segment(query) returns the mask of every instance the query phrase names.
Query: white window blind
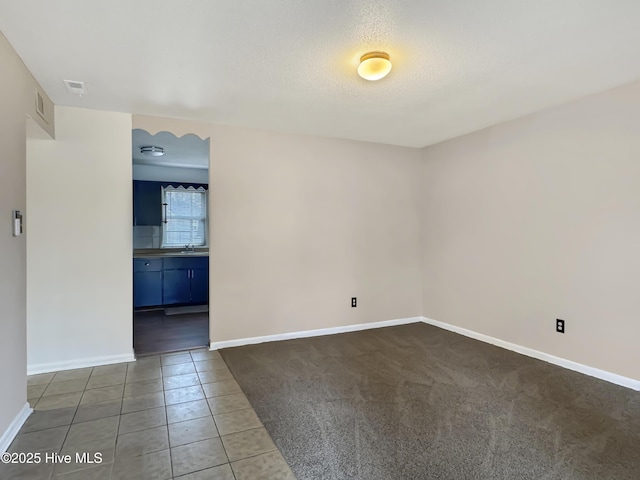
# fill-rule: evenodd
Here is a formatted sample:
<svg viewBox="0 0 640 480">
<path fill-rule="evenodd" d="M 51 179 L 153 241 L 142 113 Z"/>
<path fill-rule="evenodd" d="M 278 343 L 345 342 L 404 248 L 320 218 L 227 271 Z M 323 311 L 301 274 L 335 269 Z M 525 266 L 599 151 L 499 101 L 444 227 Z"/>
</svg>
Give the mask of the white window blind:
<svg viewBox="0 0 640 480">
<path fill-rule="evenodd" d="M 185 188 L 181 186 L 177 187 L 168 186 L 162 188 L 163 215 L 164 214 L 163 224 L 162 247 L 184 247 L 185 245 L 202 246 L 206 245 L 207 215 L 207 191 L 201 187 L 197 189 L 193 187 Z"/>
</svg>

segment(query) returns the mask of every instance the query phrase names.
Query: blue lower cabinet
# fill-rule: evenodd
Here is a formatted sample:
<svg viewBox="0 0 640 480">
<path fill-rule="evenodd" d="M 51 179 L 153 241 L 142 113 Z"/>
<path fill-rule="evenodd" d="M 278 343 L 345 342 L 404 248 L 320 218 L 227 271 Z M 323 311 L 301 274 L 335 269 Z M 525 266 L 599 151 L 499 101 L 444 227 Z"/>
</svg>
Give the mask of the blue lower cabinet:
<svg viewBox="0 0 640 480">
<path fill-rule="evenodd" d="M 190 281 L 190 270 L 186 269 L 177 269 L 173 270 L 164 270 L 164 277 L 163 285 L 164 305 L 183 304 L 190 303 L 191 294 Z"/>
<path fill-rule="evenodd" d="M 180 304 L 204 304 L 208 303 L 208 297 L 209 285 L 208 281 L 209 273 L 209 258 L 205 256 L 197 257 L 172 257 L 164 259 L 164 269 L 163 292 L 165 305 Z"/>
<path fill-rule="evenodd" d="M 162 259 L 149 259 L 135 258 L 133 265 L 133 293 L 134 307 L 137 308 L 141 307 L 158 306 L 163 304 L 163 284 Z"/>
<path fill-rule="evenodd" d="M 207 268 L 193 269 L 191 279 L 191 303 L 196 304 L 208 304 L 209 286 L 209 277 L 208 264 Z"/>
<path fill-rule="evenodd" d="M 133 259 L 133 271 L 134 279 L 133 286 L 134 308 L 181 304 L 186 305 L 190 304 L 197 305 L 208 303 L 209 289 L 209 257 L 194 257 L 137 258 Z"/>
</svg>

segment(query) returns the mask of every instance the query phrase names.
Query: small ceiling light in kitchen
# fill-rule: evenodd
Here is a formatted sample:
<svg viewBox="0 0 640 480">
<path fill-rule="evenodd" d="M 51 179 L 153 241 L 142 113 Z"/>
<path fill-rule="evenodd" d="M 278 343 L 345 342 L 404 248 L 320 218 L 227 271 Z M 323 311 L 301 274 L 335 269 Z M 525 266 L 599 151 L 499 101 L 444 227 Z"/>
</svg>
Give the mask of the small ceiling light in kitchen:
<svg viewBox="0 0 640 480">
<path fill-rule="evenodd" d="M 140 149 L 141 153 L 146 155 L 155 156 L 163 156 L 165 153 L 163 148 L 162 147 L 154 146 L 141 146 Z"/>
<path fill-rule="evenodd" d="M 385 52 L 375 51 L 373 52 L 369 52 L 361 56 L 360 60 L 360 64 L 357 70 L 358 74 L 364 79 L 371 81 L 375 81 L 384 78 L 391 70 L 392 66 L 389 55 Z"/>
</svg>

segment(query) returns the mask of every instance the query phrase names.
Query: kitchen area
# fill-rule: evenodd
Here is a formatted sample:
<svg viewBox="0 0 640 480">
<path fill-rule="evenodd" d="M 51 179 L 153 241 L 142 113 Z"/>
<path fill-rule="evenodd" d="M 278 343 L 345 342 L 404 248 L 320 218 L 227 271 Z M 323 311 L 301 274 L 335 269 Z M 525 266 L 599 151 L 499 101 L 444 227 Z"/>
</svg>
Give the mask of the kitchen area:
<svg viewBox="0 0 640 480">
<path fill-rule="evenodd" d="M 134 129 L 132 134 L 133 184 L 133 329 L 134 349 L 136 356 L 155 354 L 207 346 L 209 342 L 209 287 L 208 196 L 209 139 L 204 140 L 195 135 L 188 134 L 178 138 L 170 132 L 162 132 L 152 135 L 144 130 Z"/>
</svg>

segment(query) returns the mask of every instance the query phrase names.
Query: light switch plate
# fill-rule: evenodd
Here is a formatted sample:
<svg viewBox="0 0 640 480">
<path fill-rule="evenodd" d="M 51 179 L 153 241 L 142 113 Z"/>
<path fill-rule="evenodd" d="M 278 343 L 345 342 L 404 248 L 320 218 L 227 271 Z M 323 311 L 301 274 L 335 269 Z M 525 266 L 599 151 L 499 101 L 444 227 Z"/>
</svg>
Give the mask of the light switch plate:
<svg viewBox="0 0 640 480">
<path fill-rule="evenodd" d="M 17 237 L 21 235 L 23 230 L 22 223 L 23 218 L 21 212 L 18 210 L 13 210 L 12 215 L 12 220 L 13 236 Z"/>
</svg>

